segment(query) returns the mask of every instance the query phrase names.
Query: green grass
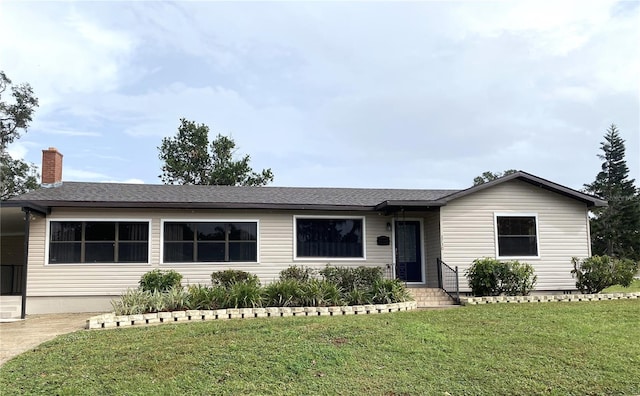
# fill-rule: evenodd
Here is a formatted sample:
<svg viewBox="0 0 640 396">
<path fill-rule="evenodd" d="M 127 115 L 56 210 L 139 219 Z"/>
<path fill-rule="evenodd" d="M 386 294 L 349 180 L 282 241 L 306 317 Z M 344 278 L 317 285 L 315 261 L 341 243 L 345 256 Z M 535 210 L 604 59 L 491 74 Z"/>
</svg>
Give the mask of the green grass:
<svg viewBox="0 0 640 396">
<path fill-rule="evenodd" d="M 446 392 L 455 395 L 605 395 L 640 394 L 640 300 L 620 301 L 487 305 L 440 311 L 418 311 L 379 315 L 305 318 L 280 318 L 205 322 L 97 331 L 83 331 L 61 336 L 0 366 L 0 387 L 2 394 L 141 394 L 234 395 L 238 394 L 283 395 L 333 394 L 404 395 L 442 395 Z"/>
<path fill-rule="evenodd" d="M 615 285 L 607 288 L 602 291 L 601 293 L 608 293 L 621 292 L 625 293 L 640 292 L 640 279 L 634 279 L 632 283 L 629 287 L 624 287 L 619 285 Z"/>
</svg>

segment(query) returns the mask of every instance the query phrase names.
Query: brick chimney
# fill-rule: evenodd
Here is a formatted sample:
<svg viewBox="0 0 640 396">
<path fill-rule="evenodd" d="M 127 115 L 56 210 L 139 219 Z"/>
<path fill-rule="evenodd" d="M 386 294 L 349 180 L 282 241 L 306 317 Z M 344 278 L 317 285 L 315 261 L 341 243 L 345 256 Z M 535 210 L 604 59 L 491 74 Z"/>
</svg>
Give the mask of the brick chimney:
<svg viewBox="0 0 640 396">
<path fill-rule="evenodd" d="M 62 184 L 62 167 L 63 155 L 54 147 L 50 147 L 47 149 L 42 151 L 42 187 L 56 187 Z"/>
</svg>

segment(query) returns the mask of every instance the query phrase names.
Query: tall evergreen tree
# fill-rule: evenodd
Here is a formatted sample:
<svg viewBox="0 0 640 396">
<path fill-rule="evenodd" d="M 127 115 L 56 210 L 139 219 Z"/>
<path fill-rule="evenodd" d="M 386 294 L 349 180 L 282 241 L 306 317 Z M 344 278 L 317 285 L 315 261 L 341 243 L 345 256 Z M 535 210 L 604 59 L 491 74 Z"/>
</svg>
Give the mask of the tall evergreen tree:
<svg viewBox="0 0 640 396">
<path fill-rule="evenodd" d="M 612 124 L 606 131 L 601 147 L 602 153 L 597 156 L 603 161 L 601 170 L 592 184 L 585 184 L 585 191 L 608 201 L 608 207 L 594 209 L 591 224 L 592 252 L 599 255 L 605 254 L 616 257 L 640 260 L 640 191 L 634 186 L 635 179 L 629 179 L 629 171 L 625 158 L 625 142 L 616 126 Z"/>
</svg>

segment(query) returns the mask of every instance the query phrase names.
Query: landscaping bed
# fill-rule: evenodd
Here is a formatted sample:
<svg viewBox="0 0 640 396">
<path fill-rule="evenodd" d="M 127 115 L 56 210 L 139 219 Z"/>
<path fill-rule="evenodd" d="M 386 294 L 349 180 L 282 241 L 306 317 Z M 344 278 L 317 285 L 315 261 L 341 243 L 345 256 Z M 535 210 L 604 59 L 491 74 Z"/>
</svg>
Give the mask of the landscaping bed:
<svg viewBox="0 0 640 396">
<path fill-rule="evenodd" d="M 404 311 L 414 309 L 418 306 L 414 300 L 400 303 L 368 305 L 320 307 L 278 307 L 256 308 L 234 308 L 215 310 L 193 310 L 126 315 L 118 315 L 111 313 L 94 316 L 88 319 L 86 325 L 87 329 L 123 327 L 176 322 L 236 319 L 263 318 L 267 317 L 312 316 L 366 315 Z"/>
<path fill-rule="evenodd" d="M 631 293 L 608 293 L 586 294 L 573 294 L 551 295 L 538 295 L 516 296 L 495 296 L 473 297 L 461 297 L 461 305 L 467 305 L 502 303 L 526 303 L 549 302 L 567 302 L 590 301 L 625 300 L 626 299 L 640 299 L 640 292 L 633 292 Z"/>
</svg>

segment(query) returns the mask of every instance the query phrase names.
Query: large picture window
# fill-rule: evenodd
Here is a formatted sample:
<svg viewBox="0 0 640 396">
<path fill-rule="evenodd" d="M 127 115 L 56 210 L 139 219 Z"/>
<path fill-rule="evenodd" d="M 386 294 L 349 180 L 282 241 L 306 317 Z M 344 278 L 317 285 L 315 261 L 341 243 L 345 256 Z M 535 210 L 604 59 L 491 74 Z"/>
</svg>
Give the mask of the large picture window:
<svg viewBox="0 0 640 396">
<path fill-rule="evenodd" d="M 98 221 L 50 221 L 49 258 L 49 264 L 65 263 L 148 263 L 149 222 L 134 222 L 124 221 L 120 222 Z"/>
<path fill-rule="evenodd" d="M 362 218 L 295 218 L 296 246 L 296 254 L 297 258 L 364 258 L 364 226 Z"/>
<path fill-rule="evenodd" d="M 257 222 L 164 222 L 164 254 L 163 261 L 167 263 L 172 262 L 257 262 Z"/>
<path fill-rule="evenodd" d="M 537 223 L 537 215 L 504 214 L 496 214 L 498 257 L 534 257 L 538 256 Z"/>
</svg>

